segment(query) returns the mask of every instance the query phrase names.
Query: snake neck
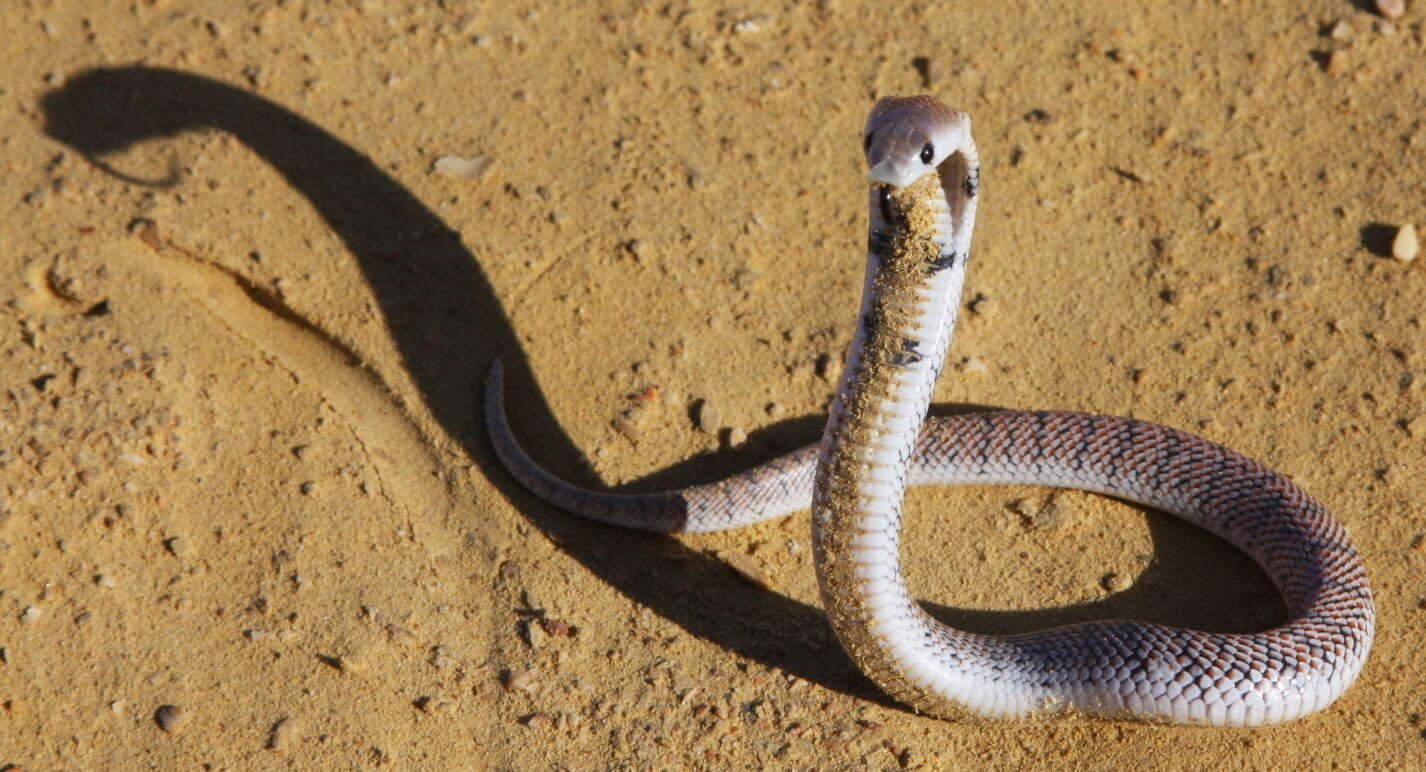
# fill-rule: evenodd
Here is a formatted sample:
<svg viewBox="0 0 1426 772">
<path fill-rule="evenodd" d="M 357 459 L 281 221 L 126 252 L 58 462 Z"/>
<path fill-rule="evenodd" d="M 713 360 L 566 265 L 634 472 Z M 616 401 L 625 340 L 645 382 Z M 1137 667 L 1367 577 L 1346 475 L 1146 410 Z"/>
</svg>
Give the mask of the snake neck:
<svg viewBox="0 0 1426 772">
<path fill-rule="evenodd" d="M 889 693 L 922 710 L 941 712 L 926 689 L 933 676 L 929 650 L 922 650 L 935 625 L 910 595 L 900 572 L 899 551 L 901 510 L 910 459 L 950 342 L 964 279 L 969 245 L 968 217 L 973 220 L 973 186 L 948 186 L 935 174 L 930 174 L 901 190 L 873 189 L 870 246 L 860 319 L 837 396 L 832 405 L 817 469 L 813 501 L 813 541 L 823 602 L 837 636 L 860 668 Z M 968 193 L 957 202 L 946 190 Z"/>
</svg>

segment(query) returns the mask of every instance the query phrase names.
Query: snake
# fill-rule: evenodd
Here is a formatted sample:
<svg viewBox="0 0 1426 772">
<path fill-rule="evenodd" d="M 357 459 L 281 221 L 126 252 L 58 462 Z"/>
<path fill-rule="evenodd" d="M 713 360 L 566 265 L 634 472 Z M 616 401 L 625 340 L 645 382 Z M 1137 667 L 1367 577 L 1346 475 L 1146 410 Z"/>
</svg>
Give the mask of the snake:
<svg viewBox="0 0 1426 772">
<path fill-rule="evenodd" d="M 502 367 L 498 356 L 487 375 L 485 417 L 493 449 L 519 484 L 555 507 L 615 526 L 665 533 L 723 531 L 811 508 L 813 554 L 821 599 L 834 633 L 855 665 L 888 695 L 919 712 L 944 718 L 1021 718 L 1072 714 L 1170 724 L 1257 726 L 1297 719 L 1327 707 L 1348 689 L 1366 662 L 1375 632 L 1375 606 L 1363 561 L 1340 523 L 1298 484 L 1252 460 L 1195 435 L 1135 419 L 1073 412 L 1002 411 L 927 418 L 932 390 L 946 359 L 966 274 L 980 185 L 980 164 L 967 113 L 951 109 L 934 96 L 882 97 L 872 109 L 862 134 L 869 188 L 869 237 L 860 313 L 821 441 L 717 482 L 656 493 L 598 492 L 576 486 L 543 469 L 516 440 L 506 416 Z M 1208 632 L 1130 620 L 1092 621 L 1027 633 L 991 635 L 953 629 L 930 616 L 911 595 L 901 569 L 901 510 L 908 485 L 1023 484 L 1094 492 L 1171 513 L 1224 539 L 1253 558 L 1281 594 L 1287 614 L 1282 624 L 1257 632 Z"/>
</svg>

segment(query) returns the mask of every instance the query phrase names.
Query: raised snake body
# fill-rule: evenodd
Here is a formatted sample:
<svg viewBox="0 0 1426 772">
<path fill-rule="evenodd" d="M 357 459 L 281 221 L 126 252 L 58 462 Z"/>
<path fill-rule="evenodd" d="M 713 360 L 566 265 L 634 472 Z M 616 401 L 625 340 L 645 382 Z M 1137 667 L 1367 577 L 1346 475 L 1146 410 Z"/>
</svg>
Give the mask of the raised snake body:
<svg viewBox="0 0 1426 772">
<path fill-rule="evenodd" d="M 492 367 L 486 402 L 486 419 L 497 454 L 520 483 L 556 506 L 606 523 L 659 532 L 725 530 L 812 507 L 814 555 L 822 598 L 835 632 L 856 665 L 890 694 L 921 711 L 950 717 L 962 709 L 994 717 L 1067 711 L 1177 723 L 1251 726 L 1291 720 L 1323 708 L 1345 692 L 1365 662 L 1376 626 L 1373 602 L 1362 562 L 1341 526 L 1311 497 L 1289 480 L 1214 443 L 1165 427 L 1124 418 L 1061 412 L 999 412 L 925 420 L 935 379 L 945 359 L 965 274 L 979 186 L 979 166 L 968 117 L 930 97 L 884 98 L 873 108 L 864 133 L 871 185 L 869 250 L 861 315 L 822 442 L 717 483 L 657 494 L 628 495 L 592 492 L 570 485 L 540 468 L 516 442 L 505 418 L 500 363 Z M 911 597 L 901 573 L 899 550 L 902 499 L 907 484 L 991 484 L 1033 484 L 1085 490 L 1116 496 L 1172 513 L 1213 532 L 1251 555 L 1280 589 L 1289 615 L 1284 625 L 1253 634 L 1210 633 L 1124 620 L 1092 622 L 1027 634 L 994 636 L 957 631 L 932 619 Z"/>
</svg>

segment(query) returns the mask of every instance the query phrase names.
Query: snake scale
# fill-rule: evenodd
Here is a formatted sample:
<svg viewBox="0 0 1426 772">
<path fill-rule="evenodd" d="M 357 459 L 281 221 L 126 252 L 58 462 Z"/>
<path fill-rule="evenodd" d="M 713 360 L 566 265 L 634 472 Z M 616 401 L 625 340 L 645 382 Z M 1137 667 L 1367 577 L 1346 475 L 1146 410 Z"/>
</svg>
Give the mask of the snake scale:
<svg viewBox="0 0 1426 772">
<path fill-rule="evenodd" d="M 516 442 L 504 414 L 502 370 L 497 360 L 488 380 L 485 415 L 495 450 L 513 476 L 535 494 L 562 509 L 618 526 L 662 532 L 727 530 L 811 507 L 814 555 L 821 596 L 835 633 L 856 665 L 890 695 L 922 712 L 951 718 L 969 712 L 998 718 L 1069 712 L 1170 723 L 1253 726 L 1291 720 L 1322 709 L 1345 692 L 1365 663 L 1375 632 L 1375 610 L 1363 563 L 1341 525 L 1316 501 L 1288 479 L 1219 445 L 1173 429 L 1132 419 L 1067 412 L 994 412 L 926 420 L 932 389 L 946 356 L 965 276 L 979 189 L 979 162 L 967 115 L 950 109 L 933 97 L 884 98 L 874 106 L 863 132 L 869 179 L 869 247 L 859 321 L 821 443 L 715 483 L 655 494 L 612 494 L 579 489 L 542 469 Z M 1125 620 L 1096 621 L 1025 634 L 995 636 L 959 631 L 933 620 L 910 595 L 899 564 L 902 500 L 908 484 L 1036 484 L 1098 492 L 1169 512 L 1216 534 L 1251 555 L 1276 585 L 1286 603 L 1286 622 L 1258 633 L 1214 633 Z"/>
</svg>

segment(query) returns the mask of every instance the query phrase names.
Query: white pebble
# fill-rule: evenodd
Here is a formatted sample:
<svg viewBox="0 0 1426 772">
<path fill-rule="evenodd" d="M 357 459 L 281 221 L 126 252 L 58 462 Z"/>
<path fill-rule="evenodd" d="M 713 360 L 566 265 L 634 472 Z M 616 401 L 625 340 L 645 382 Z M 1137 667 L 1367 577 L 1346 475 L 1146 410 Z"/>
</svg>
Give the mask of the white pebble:
<svg viewBox="0 0 1426 772">
<path fill-rule="evenodd" d="M 432 169 L 436 174 L 447 176 L 477 179 L 485 176 L 494 162 L 493 158 L 485 154 L 481 154 L 469 159 L 451 155 L 443 156 L 437 159 L 434 163 Z"/>
<path fill-rule="evenodd" d="M 182 706 L 168 705 L 163 705 L 155 712 L 155 721 L 163 731 L 171 734 L 179 732 L 189 723 L 191 716 L 190 712 Z"/>
<path fill-rule="evenodd" d="M 1419 252 L 1419 242 L 1414 224 L 1408 224 L 1400 228 L 1392 244 L 1392 255 L 1400 261 L 1407 262 L 1414 260 Z"/>
<path fill-rule="evenodd" d="M 1402 16 L 1405 10 L 1405 4 L 1404 0 L 1376 0 L 1376 7 L 1379 13 L 1385 18 L 1394 20 Z"/>
</svg>

